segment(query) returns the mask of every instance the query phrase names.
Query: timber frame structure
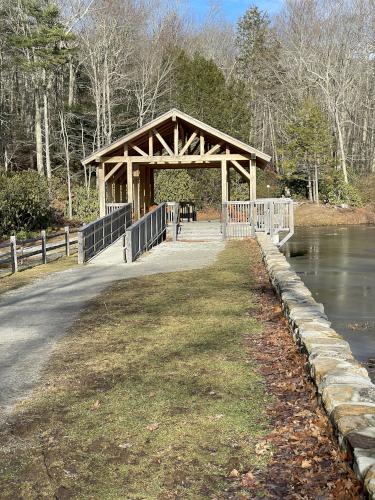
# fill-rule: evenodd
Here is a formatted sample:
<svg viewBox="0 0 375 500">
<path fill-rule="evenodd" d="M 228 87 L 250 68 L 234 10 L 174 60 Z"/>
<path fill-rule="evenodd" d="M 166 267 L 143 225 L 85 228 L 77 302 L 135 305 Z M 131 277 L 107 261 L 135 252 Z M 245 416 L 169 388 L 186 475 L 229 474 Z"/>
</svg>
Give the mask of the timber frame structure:
<svg viewBox="0 0 375 500">
<path fill-rule="evenodd" d="M 93 153 L 82 161 L 82 165 L 97 165 L 100 208 L 100 216 L 105 216 L 107 204 L 132 203 L 134 214 L 138 218 L 147 212 L 154 203 L 154 171 L 160 169 L 221 168 L 222 202 L 230 201 L 230 169 L 235 168 L 249 184 L 249 200 L 256 200 L 256 167 L 264 168 L 270 160 L 270 156 L 182 112 L 176 109 L 172 109 L 138 129 Z"/>
</svg>

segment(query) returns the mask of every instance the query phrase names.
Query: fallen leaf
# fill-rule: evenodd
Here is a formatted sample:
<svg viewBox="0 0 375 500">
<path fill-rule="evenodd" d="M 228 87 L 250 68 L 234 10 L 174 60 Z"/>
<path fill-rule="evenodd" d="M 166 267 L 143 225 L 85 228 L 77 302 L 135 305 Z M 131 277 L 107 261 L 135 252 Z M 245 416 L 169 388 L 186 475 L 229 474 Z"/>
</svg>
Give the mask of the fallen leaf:
<svg viewBox="0 0 375 500">
<path fill-rule="evenodd" d="M 253 474 L 249 471 L 242 477 L 242 485 L 246 487 L 247 487 L 251 486 L 254 480 L 254 478 Z"/>
<path fill-rule="evenodd" d="M 154 431 L 158 429 L 159 427 L 159 423 L 152 423 L 154 424 L 149 424 L 147 427 L 148 430 L 150 431 Z"/>
<path fill-rule="evenodd" d="M 96 400 L 93 404 L 90 409 L 92 410 L 90 411 L 95 411 L 99 408 L 100 404 L 100 401 L 98 400 Z"/>
<path fill-rule="evenodd" d="M 240 475 L 239 471 L 236 469 L 234 469 L 230 472 L 229 477 L 234 478 L 239 477 Z"/>
<path fill-rule="evenodd" d="M 310 468 L 311 466 L 311 461 L 305 460 L 303 460 L 301 466 L 304 469 Z"/>
</svg>

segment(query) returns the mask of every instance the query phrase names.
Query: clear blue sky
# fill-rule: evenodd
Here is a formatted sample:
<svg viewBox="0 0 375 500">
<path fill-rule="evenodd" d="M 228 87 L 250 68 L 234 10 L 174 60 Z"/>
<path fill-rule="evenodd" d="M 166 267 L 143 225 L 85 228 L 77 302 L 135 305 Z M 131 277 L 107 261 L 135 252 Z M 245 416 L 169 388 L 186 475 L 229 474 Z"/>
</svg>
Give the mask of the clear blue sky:
<svg viewBox="0 0 375 500">
<path fill-rule="evenodd" d="M 247 9 L 251 5 L 257 5 L 261 10 L 266 11 L 271 15 L 277 13 L 281 6 L 284 0 L 212 0 L 214 1 L 206 0 L 189 0 L 186 2 L 191 8 L 198 20 L 203 20 L 202 17 L 204 17 L 213 5 L 217 5 L 224 16 L 229 21 L 235 22 Z"/>
</svg>

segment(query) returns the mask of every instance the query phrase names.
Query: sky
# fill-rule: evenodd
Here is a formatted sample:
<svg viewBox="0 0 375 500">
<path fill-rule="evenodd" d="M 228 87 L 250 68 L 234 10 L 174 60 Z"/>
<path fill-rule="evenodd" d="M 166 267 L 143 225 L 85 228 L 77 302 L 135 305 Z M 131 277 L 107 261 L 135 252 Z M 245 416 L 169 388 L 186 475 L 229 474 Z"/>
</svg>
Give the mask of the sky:
<svg viewBox="0 0 375 500">
<path fill-rule="evenodd" d="M 260 10 L 268 12 L 270 16 L 278 12 L 282 5 L 283 0 L 187 0 L 193 12 L 198 19 L 202 19 L 210 10 L 213 6 L 218 5 L 221 12 L 227 20 L 233 22 L 237 21 L 238 17 L 242 16 L 250 5 L 257 5 Z"/>
</svg>

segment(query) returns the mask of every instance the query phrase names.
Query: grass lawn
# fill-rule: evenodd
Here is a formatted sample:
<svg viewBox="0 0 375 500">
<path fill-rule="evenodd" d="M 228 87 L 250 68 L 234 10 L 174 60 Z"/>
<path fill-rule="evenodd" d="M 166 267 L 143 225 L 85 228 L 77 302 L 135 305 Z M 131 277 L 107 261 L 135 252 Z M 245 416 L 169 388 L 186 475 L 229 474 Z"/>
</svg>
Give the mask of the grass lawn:
<svg viewBox="0 0 375 500">
<path fill-rule="evenodd" d="M 260 307 L 250 288 L 253 278 L 250 265 L 251 246 L 245 242 L 229 243 L 213 266 L 200 270 L 151 276 L 117 283 L 92 302 L 59 345 L 45 370 L 41 386 L 30 399 L 19 406 L 11 422 L 3 431 L 0 459 L 0 498 L 164 499 L 239 498 L 246 492 L 246 481 L 234 481 L 229 475 L 241 475 L 267 464 L 271 454 L 269 450 L 256 451 L 257 440 L 265 434 L 267 426 L 266 407 L 270 401 L 261 378 L 245 347 L 246 337 L 259 334 L 262 327 L 251 315 Z"/>
<path fill-rule="evenodd" d="M 16 289 L 28 284 L 37 279 L 43 278 L 50 274 L 68 269 L 77 265 L 77 254 L 66 257 L 62 257 L 49 263 L 35 266 L 18 272 L 14 274 L 9 274 L 3 277 L 0 277 L 0 294 Z"/>
</svg>

